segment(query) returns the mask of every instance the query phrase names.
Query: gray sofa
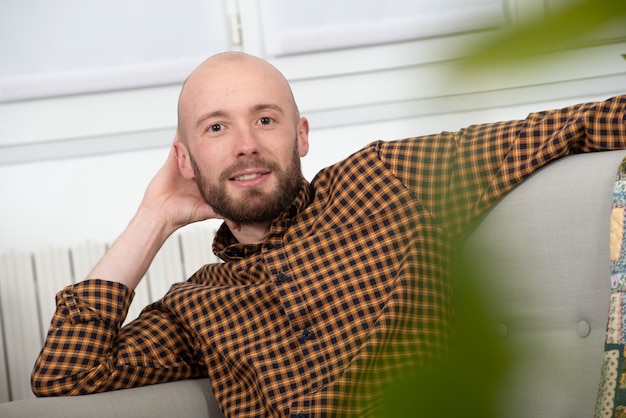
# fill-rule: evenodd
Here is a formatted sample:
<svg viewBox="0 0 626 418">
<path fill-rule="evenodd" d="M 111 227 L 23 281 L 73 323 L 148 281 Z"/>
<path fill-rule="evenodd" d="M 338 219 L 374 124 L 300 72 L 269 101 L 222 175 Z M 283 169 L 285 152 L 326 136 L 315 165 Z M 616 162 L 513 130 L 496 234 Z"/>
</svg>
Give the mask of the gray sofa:
<svg viewBox="0 0 626 418">
<path fill-rule="evenodd" d="M 488 299 L 493 306 L 490 324 L 503 345 L 514 349 L 510 372 L 496 393 L 495 400 L 502 417 L 593 417 L 599 386 L 610 294 L 609 247 L 609 222 L 616 171 L 626 151 L 614 151 L 566 157 L 542 169 L 504 198 L 486 217 L 468 240 L 465 253 L 468 259 L 480 260 L 480 287 L 489 289 Z M 108 393 L 69 398 L 31 399 L 0 404 L 0 417 L 193 417 L 222 416 L 213 398 L 208 379 L 200 379 L 169 383 Z"/>
</svg>

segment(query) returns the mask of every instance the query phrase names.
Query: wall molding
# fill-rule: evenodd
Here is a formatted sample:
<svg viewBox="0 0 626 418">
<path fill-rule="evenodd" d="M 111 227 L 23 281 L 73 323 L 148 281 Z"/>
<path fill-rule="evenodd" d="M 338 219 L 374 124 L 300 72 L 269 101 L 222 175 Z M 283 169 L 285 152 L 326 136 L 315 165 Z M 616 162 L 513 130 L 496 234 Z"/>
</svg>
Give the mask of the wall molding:
<svg viewBox="0 0 626 418">
<path fill-rule="evenodd" d="M 330 109 L 304 111 L 303 115 L 308 118 L 313 130 L 324 129 L 375 122 L 417 118 L 442 114 L 454 115 L 455 113 L 541 102 L 560 101 L 582 97 L 609 97 L 613 95 L 624 93 L 620 86 L 626 86 L 626 71 L 618 74 L 481 92 L 361 105 Z M 168 147 L 171 143 L 175 132 L 175 126 L 164 128 L 122 133 L 63 139 L 0 146 L 0 165 L 20 164 L 59 159 L 76 158 Z"/>
</svg>

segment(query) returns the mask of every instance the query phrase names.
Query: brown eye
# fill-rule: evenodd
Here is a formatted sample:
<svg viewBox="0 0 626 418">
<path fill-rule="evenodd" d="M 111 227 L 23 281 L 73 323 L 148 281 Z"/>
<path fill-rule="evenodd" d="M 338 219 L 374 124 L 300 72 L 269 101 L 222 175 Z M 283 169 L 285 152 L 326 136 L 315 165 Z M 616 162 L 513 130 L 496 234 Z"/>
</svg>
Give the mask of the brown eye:
<svg viewBox="0 0 626 418">
<path fill-rule="evenodd" d="M 268 117 L 264 117 L 259 120 L 260 124 L 264 125 L 268 125 L 272 123 L 272 119 Z"/>
<path fill-rule="evenodd" d="M 222 129 L 223 128 L 221 124 L 214 124 L 209 127 L 209 131 L 214 132 L 220 132 Z"/>
</svg>

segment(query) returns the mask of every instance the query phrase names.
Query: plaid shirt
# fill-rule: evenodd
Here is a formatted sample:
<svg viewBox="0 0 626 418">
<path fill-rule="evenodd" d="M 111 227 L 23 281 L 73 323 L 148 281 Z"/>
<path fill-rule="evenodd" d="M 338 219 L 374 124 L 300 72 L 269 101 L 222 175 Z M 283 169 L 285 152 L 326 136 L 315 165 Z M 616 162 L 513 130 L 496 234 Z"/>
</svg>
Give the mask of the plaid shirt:
<svg viewBox="0 0 626 418">
<path fill-rule="evenodd" d="M 559 110 L 532 114 L 525 120 L 472 126 L 461 131 L 390 142 L 375 142 L 341 162 L 320 172 L 310 184 L 304 183 L 291 208 L 273 221 L 268 238 L 260 245 L 241 245 L 223 225 L 214 241 L 214 251 L 226 262 L 206 265 L 185 282 L 175 284 L 161 300 L 147 307 L 136 321 L 120 328 L 134 292 L 119 284 L 95 279 L 69 286 L 57 294 L 57 308 L 45 344 L 33 371 L 33 391 L 39 396 L 83 394 L 209 375 L 218 402 L 228 417 L 366 415 L 378 389 L 406 365 L 427 364 L 446 346 L 453 313 L 448 280 L 450 242 L 505 194 L 540 167 L 567 154 L 626 147 L 625 96 L 599 103 L 584 104 Z"/>
</svg>

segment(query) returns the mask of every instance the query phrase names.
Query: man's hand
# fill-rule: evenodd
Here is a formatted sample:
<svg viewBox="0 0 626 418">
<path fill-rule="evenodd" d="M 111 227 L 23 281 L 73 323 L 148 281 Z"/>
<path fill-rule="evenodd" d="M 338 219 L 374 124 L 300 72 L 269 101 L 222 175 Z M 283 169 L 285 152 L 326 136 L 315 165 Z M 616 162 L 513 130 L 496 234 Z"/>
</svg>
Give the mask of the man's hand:
<svg viewBox="0 0 626 418">
<path fill-rule="evenodd" d="M 160 219 L 167 231 L 171 233 L 179 228 L 191 223 L 207 219 L 219 217 L 205 201 L 200 193 L 194 180 L 183 177 L 180 172 L 177 157 L 177 144 L 176 139 L 165 163 L 152 179 L 146 191 L 137 213 Z"/>
</svg>

